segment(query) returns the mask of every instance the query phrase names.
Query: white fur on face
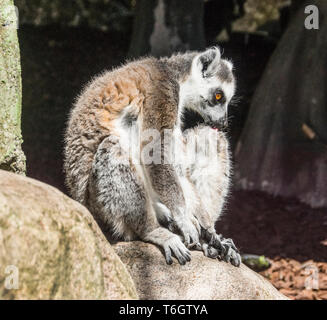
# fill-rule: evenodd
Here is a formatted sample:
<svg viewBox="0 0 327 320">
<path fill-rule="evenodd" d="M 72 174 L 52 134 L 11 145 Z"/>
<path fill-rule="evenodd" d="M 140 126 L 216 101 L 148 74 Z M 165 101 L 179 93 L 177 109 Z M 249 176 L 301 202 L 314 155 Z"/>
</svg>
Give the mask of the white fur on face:
<svg viewBox="0 0 327 320">
<path fill-rule="evenodd" d="M 226 115 L 227 111 L 227 107 L 235 92 L 235 83 L 234 79 L 231 81 L 227 81 L 219 78 L 219 69 L 226 65 L 232 74 L 233 66 L 231 62 L 222 58 L 218 48 L 214 48 L 198 55 L 194 58 L 190 75 L 186 80 L 180 84 L 180 92 L 179 96 L 180 100 L 180 113 L 186 107 L 196 111 L 207 121 L 218 121 Z M 210 100 L 212 92 L 215 88 L 220 88 L 224 93 L 226 100 L 225 104 L 223 106 L 219 105 L 212 107 L 206 106 L 208 107 L 202 108 L 205 104 L 205 100 Z M 203 64 L 200 57 L 211 51 L 215 52 L 210 54 L 215 56 L 213 59 L 204 73 L 203 71 Z"/>
</svg>

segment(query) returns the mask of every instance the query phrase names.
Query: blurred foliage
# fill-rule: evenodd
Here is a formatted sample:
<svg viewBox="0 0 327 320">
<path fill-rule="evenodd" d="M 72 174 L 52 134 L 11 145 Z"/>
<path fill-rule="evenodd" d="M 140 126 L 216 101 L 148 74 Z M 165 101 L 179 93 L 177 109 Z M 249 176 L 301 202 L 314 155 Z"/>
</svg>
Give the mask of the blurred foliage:
<svg viewBox="0 0 327 320">
<path fill-rule="evenodd" d="M 271 265 L 271 263 L 265 256 L 261 256 L 250 254 L 246 254 L 242 255 L 242 262 L 251 269 L 257 272 L 260 272 L 269 269 Z"/>
<path fill-rule="evenodd" d="M 268 22 L 279 19 L 280 15 L 279 10 L 286 6 L 290 6 L 291 2 L 290 0 L 246 0 L 244 7 L 244 16 L 237 20 L 233 24 L 233 31 L 242 32 L 255 32 L 260 26 L 264 25 Z"/>
<path fill-rule="evenodd" d="M 19 16 L 20 24 L 44 25 L 55 24 L 66 26 L 86 26 L 96 28 L 105 31 L 109 30 L 120 31 L 125 31 L 129 24 L 128 22 L 133 14 L 133 9 L 135 5 L 135 0 L 77 0 L 73 1 L 57 0 L 14 0 L 15 4 L 19 10 Z"/>
</svg>

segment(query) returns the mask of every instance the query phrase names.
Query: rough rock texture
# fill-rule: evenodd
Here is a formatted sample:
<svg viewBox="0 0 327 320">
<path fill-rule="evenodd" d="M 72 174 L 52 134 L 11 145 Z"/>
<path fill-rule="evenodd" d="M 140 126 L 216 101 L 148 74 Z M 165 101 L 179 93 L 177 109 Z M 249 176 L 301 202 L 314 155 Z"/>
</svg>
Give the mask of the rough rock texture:
<svg viewBox="0 0 327 320">
<path fill-rule="evenodd" d="M 137 295 L 134 284 L 128 272 L 107 241 L 94 221 L 90 213 L 83 206 L 69 198 L 56 189 L 43 183 L 11 173 L 0 170 L 0 299 L 135 299 Z M 17 267 L 19 272 L 18 283 L 20 288 L 8 290 L 8 278 L 12 265 Z"/>
<path fill-rule="evenodd" d="M 0 169 L 4 169 L 10 171 L 23 174 L 25 173 L 25 156 L 21 148 L 22 139 L 21 134 L 21 126 L 20 122 L 21 114 L 21 94 L 22 90 L 21 79 L 20 53 L 16 27 L 17 27 L 17 18 L 12 0 L 0 0 Z"/>
<path fill-rule="evenodd" d="M 204 257 L 202 252 L 192 252 L 192 261 L 184 266 L 181 266 L 175 262 L 171 265 L 167 265 L 162 254 L 158 248 L 153 245 L 140 242 L 127 242 L 123 243 L 119 243 L 113 246 L 116 252 L 127 266 L 133 278 L 137 288 L 140 299 L 253 299 L 288 299 L 280 293 L 265 279 L 242 264 L 240 268 L 236 268 L 229 264 Z"/>
</svg>

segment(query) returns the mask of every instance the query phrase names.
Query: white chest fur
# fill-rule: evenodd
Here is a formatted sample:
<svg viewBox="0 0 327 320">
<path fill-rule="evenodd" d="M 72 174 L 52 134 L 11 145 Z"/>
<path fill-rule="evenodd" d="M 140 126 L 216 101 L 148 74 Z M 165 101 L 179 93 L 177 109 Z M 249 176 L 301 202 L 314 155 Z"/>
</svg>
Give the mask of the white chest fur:
<svg viewBox="0 0 327 320">
<path fill-rule="evenodd" d="M 228 192 L 230 171 L 230 165 L 228 143 L 224 133 L 216 131 L 209 127 L 198 127 L 193 129 L 187 130 L 185 137 L 187 148 L 183 150 L 185 157 L 182 166 L 181 174 L 182 186 L 187 201 L 193 201 L 188 196 L 190 193 L 190 186 L 183 180 L 188 179 L 194 187 L 201 202 L 201 204 L 214 220 L 217 220 L 221 212 L 225 198 Z M 195 152 L 192 154 L 192 149 Z"/>
</svg>

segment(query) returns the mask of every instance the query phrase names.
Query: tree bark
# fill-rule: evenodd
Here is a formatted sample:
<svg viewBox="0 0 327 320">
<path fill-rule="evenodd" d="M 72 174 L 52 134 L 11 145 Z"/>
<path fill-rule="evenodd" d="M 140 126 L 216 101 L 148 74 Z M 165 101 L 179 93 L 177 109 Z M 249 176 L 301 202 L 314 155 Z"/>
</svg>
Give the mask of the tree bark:
<svg viewBox="0 0 327 320">
<path fill-rule="evenodd" d="M 297 198 L 313 207 L 327 206 L 327 107 L 327 22 L 325 18 L 327 14 L 327 0 L 311 0 L 301 5 L 280 42 L 270 61 L 254 96 L 245 126 L 235 152 L 236 162 L 236 182 L 238 187 L 245 189 L 266 191 L 272 194 L 277 195 Z M 304 26 L 304 4 L 314 4 L 318 6 L 320 13 L 320 30 L 307 30 Z"/>
<path fill-rule="evenodd" d="M 190 0 L 186 1 L 174 0 L 138 0 L 137 4 L 132 38 L 129 53 L 129 57 L 136 57 L 148 54 L 156 56 L 165 56 L 177 51 L 181 51 L 201 49 L 205 48 L 205 42 L 203 22 L 203 0 Z"/>
<path fill-rule="evenodd" d="M 21 133 L 21 78 L 20 54 L 16 27 L 17 25 L 17 19 L 12 0 L 0 0 L 0 169 L 2 169 L 23 174 L 25 173 L 25 157 L 21 147 L 22 140 Z"/>
</svg>

